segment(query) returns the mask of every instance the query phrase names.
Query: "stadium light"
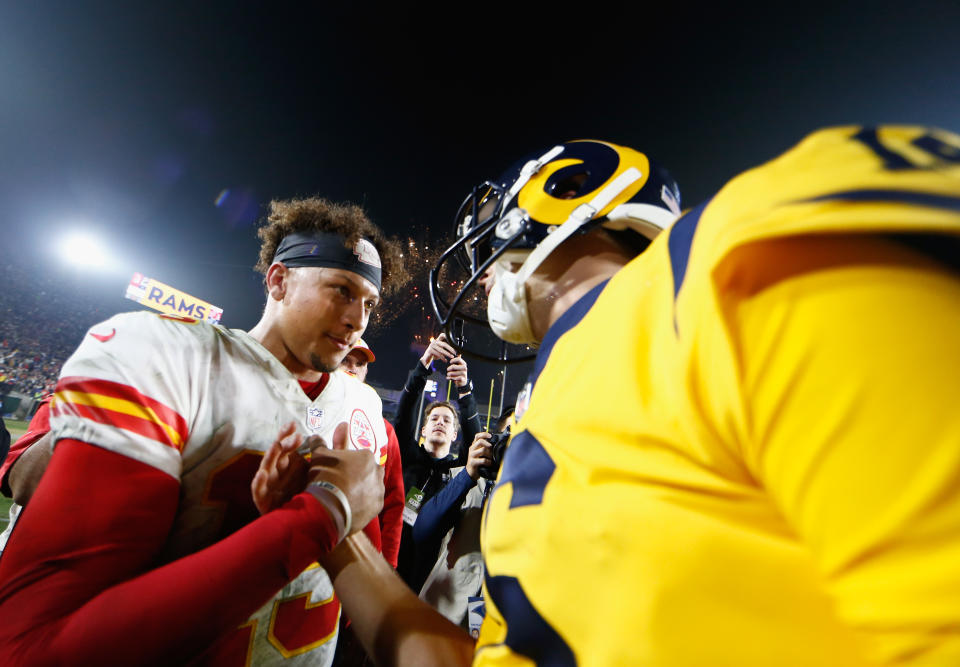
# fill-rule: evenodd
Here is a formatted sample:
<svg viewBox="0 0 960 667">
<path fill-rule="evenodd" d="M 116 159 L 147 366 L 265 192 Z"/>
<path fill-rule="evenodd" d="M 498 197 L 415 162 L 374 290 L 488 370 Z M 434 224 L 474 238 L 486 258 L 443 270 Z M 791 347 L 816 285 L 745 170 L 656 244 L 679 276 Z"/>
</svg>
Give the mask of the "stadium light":
<svg viewBox="0 0 960 667">
<path fill-rule="evenodd" d="M 111 259 L 103 243 L 95 236 L 87 232 L 73 232 L 66 236 L 58 249 L 60 257 L 65 261 L 76 266 L 100 268 L 107 269 L 111 263 Z"/>
</svg>

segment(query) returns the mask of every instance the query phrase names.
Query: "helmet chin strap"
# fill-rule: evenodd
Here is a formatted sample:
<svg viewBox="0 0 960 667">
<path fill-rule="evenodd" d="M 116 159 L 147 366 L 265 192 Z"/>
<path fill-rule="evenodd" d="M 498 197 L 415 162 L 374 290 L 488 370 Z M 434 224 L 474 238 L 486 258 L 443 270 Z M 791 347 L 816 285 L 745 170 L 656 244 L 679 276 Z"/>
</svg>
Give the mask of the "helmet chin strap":
<svg viewBox="0 0 960 667">
<path fill-rule="evenodd" d="M 532 331 L 523 284 L 517 284 L 518 275 L 503 268 L 503 264 L 498 261 L 495 265 L 495 283 L 488 297 L 487 313 L 489 326 L 497 337 L 510 343 L 534 345 L 538 342 Z"/>
<path fill-rule="evenodd" d="M 495 266 L 495 282 L 488 299 L 488 321 L 495 334 L 501 339 L 511 343 L 535 345 L 539 343 L 532 331 L 524 283 L 555 249 L 612 202 L 618 195 L 643 176 L 637 168 L 630 167 L 601 189 L 593 199 L 576 207 L 565 222 L 554 230 L 529 253 L 516 273 L 505 270 L 499 260 Z"/>
<path fill-rule="evenodd" d="M 560 145 L 556 145 L 540 157 L 535 160 L 531 160 L 524 164 L 517 179 L 510 187 L 504 200 L 505 203 L 510 202 L 536 173 L 546 164 L 563 152 L 564 147 Z"/>
</svg>

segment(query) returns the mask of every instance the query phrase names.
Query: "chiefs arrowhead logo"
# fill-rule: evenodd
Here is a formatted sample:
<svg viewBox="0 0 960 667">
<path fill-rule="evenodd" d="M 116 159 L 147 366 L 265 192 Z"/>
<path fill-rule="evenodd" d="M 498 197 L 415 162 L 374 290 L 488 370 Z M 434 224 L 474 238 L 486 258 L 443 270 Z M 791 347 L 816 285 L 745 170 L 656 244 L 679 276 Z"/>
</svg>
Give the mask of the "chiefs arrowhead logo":
<svg viewBox="0 0 960 667">
<path fill-rule="evenodd" d="M 376 448 L 376 437 L 371 423 L 364 411 L 358 408 L 354 410 L 351 416 L 349 430 L 350 440 L 357 449 L 363 449 L 375 452 Z"/>
<path fill-rule="evenodd" d="M 381 263 L 378 252 L 373 244 L 368 240 L 361 238 L 355 245 L 353 251 L 360 262 L 379 268 L 381 268 Z"/>
<path fill-rule="evenodd" d="M 109 334 L 97 334 L 92 332 L 91 331 L 89 335 L 101 342 L 107 342 L 115 336 L 116 332 L 115 328 L 112 328 Z"/>
</svg>

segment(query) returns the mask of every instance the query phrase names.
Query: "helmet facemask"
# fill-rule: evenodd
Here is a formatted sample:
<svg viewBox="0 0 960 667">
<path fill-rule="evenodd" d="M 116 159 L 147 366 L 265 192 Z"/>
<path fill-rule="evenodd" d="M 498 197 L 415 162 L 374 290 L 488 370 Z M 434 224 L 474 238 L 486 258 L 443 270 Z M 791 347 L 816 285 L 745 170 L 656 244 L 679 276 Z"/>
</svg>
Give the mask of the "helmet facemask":
<svg viewBox="0 0 960 667">
<path fill-rule="evenodd" d="M 679 192 L 669 174 L 651 164 L 646 156 L 627 148 L 596 141 L 579 141 L 558 145 L 534 159 L 519 163 L 497 182 L 487 182 L 475 188 L 459 210 L 456 222 L 458 240 L 441 258 L 431 275 L 431 295 L 437 315 L 450 337 L 453 321 L 486 327 L 505 343 L 497 356 L 477 354 L 452 337 L 454 344 L 469 356 L 506 363 L 531 359 L 533 353 L 506 355 L 507 343 L 537 345 L 529 317 L 526 282 L 550 254 L 565 241 L 599 226 L 651 239 L 679 216 Z M 479 285 L 479 278 L 493 265 L 494 283 L 488 299 L 486 321 L 465 311 L 465 295 Z M 438 279 L 440 269 L 451 256 L 457 256 L 461 268 L 470 274 L 451 303 L 444 299 Z"/>
</svg>

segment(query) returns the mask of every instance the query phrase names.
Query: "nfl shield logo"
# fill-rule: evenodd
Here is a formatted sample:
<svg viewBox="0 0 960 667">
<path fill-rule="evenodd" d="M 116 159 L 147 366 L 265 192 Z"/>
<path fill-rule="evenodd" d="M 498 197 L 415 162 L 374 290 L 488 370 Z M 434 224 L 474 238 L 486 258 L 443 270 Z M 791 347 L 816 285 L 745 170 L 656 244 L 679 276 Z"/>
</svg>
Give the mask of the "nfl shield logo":
<svg viewBox="0 0 960 667">
<path fill-rule="evenodd" d="M 515 419 L 518 420 L 523 416 L 529 406 L 532 390 L 532 383 L 528 381 L 522 388 L 516 399 L 515 414 Z"/>
<path fill-rule="evenodd" d="M 307 426 L 314 431 L 318 431 L 321 429 L 323 420 L 323 410 L 314 406 L 309 406 L 307 409 Z"/>
</svg>

